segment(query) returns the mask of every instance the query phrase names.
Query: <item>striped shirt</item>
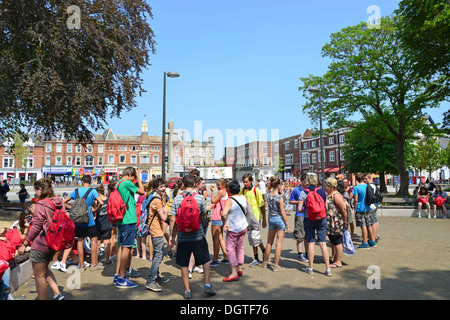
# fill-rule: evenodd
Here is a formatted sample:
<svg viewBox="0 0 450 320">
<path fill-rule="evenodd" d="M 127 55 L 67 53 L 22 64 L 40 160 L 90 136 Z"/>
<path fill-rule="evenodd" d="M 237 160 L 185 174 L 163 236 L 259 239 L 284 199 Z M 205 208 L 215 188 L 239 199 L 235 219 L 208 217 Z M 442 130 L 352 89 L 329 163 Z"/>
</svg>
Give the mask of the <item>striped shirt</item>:
<svg viewBox="0 0 450 320">
<path fill-rule="evenodd" d="M 202 228 L 200 223 L 200 230 L 190 233 L 185 233 L 178 231 L 178 237 L 177 242 L 191 242 L 200 241 L 205 236 Z M 181 193 L 174 198 L 170 213 L 171 215 L 176 217 L 178 209 L 184 199 Z M 206 202 L 203 196 L 199 194 L 195 194 L 194 198 L 197 202 L 199 206 L 199 214 L 201 215 L 207 213 L 206 206 Z M 195 191 L 182 191 L 182 193 L 187 194 L 193 194 Z"/>
</svg>

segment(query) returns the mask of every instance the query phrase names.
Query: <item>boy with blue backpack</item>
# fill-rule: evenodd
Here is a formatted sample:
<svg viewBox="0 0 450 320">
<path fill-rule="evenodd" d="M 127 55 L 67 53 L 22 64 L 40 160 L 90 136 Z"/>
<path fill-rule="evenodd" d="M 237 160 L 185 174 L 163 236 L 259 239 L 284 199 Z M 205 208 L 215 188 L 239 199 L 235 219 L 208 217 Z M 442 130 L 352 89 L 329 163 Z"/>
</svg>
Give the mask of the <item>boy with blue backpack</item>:
<svg viewBox="0 0 450 320">
<path fill-rule="evenodd" d="M 159 267 L 163 259 L 164 253 L 163 254 L 164 242 L 164 232 L 161 226 L 162 222 L 167 219 L 167 212 L 165 208 L 166 201 L 165 200 L 165 193 L 166 185 L 164 179 L 158 178 L 152 181 L 152 185 L 153 191 L 143 203 L 142 208 L 143 212 L 147 211 L 148 215 L 144 215 L 144 221 L 141 221 L 141 225 L 143 222 L 149 230 L 153 247 L 153 257 L 152 264 L 150 269 L 145 287 L 151 291 L 158 292 L 162 290 L 157 284 L 156 281 L 160 284 L 166 283 L 170 280 L 168 278 L 164 278 L 159 275 Z"/>
</svg>

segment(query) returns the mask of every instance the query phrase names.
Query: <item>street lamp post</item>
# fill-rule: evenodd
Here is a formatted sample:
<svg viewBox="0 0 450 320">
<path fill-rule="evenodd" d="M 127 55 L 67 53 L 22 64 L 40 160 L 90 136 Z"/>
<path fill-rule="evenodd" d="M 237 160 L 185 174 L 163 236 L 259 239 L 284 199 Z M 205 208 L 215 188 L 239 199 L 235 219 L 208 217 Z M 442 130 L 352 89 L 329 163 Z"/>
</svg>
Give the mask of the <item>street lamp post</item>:
<svg viewBox="0 0 450 320">
<path fill-rule="evenodd" d="M 163 110 L 162 131 L 162 173 L 161 175 L 164 180 L 165 178 L 165 149 L 166 151 L 165 144 L 165 131 L 166 111 L 166 77 L 176 78 L 180 75 L 176 72 L 164 72 L 163 96 Z"/>
<path fill-rule="evenodd" d="M 321 89 L 320 89 L 316 87 L 312 87 L 308 89 L 308 91 L 313 92 L 317 92 L 319 95 L 319 104 L 320 124 L 320 144 L 321 154 L 320 159 L 321 165 L 321 169 L 322 187 L 323 185 L 325 180 L 324 179 L 324 159 L 323 140 L 322 121 L 322 113 L 321 94 Z"/>
</svg>

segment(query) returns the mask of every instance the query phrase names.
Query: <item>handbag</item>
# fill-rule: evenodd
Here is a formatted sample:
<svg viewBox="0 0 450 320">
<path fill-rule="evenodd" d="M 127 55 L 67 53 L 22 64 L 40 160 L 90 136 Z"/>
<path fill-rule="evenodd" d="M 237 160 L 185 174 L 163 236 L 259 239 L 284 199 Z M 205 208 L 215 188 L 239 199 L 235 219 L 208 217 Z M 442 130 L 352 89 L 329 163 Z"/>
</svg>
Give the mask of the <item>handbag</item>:
<svg viewBox="0 0 450 320">
<path fill-rule="evenodd" d="M 345 228 L 344 232 L 342 237 L 343 237 L 342 242 L 343 246 L 343 250 L 344 254 L 348 255 L 352 255 L 356 254 L 356 250 L 352 241 L 351 236 L 347 228 Z"/>
<path fill-rule="evenodd" d="M 437 207 L 441 207 L 446 201 L 442 196 L 438 196 L 434 201 L 434 203 Z"/>
<path fill-rule="evenodd" d="M 250 206 L 247 201 L 247 205 L 245 211 L 244 208 L 242 206 L 235 198 L 231 197 L 229 197 L 237 203 L 242 210 L 246 218 L 248 225 L 248 229 L 249 231 L 256 230 L 260 230 L 260 226 L 259 222 L 256 218 Z"/>
</svg>

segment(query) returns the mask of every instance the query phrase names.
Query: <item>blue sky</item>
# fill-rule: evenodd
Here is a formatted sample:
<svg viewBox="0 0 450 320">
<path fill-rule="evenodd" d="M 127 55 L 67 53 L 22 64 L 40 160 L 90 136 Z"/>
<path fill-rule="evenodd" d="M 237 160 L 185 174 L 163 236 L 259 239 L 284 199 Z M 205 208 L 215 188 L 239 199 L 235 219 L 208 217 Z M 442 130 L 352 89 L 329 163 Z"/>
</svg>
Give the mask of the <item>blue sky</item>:
<svg viewBox="0 0 450 320">
<path fill-rule="evenodd" d="M 139 134 L 144 113 L 149 124 L 149 134 L 162 135 L 163 71 L 175 71 L 180 74 L 180 78 L 167 78 L 166 121 L 174 120 L 175 128 L 185 128 L 194 139 L 203 135 L 205 140 L 208 133 L 222 132 L 224 138 L 216 137 L 216 160 L 222 156 L 224 145 L 240 144 L 237 140 L 231 143 L 226 141 L 226 130 L 254 130 L 259 138 L 263 138 L 262 132 L 267 131 L 267 140 L 278 138 L 273 130 L 278 130 L 279 139 L 302 133 L 312 126 L 308 117 L 302 114 L 304 99 L 297 88 L 302 84 L 299 78 L 312 74 L 321 76 L 326 72 L 329 61 L 321 56 L 321 49 L 329 40 L 330 35 L 346 27 L 366 20 L 372 15 L 366 11 L 370 5 L 378 5 L 382 16 L 389 15 L 396 9 L 399 1 L 387 0 L 320 0 L 316 1 L 296 0 L 230 0 L 224 1 L 202 0 L 149 0 L 154 17 L 149 22 L 155 34 L 156 54 L 151 56 L 151 64 L 143 74 L 145 93 L 137 99 L 138 107 L 129 112 L 122 114 L 121 119 L 109 119 L 108 126 L 117 134 Z M 448 104 L 438 109 L 430 110 L 429 114 L 437 122 L 441 122 L 443 112 L 448 109 Z M 195 121 L 201 121 L 201 134 L 194 136 L 194 125 Z"/>
</svg>

